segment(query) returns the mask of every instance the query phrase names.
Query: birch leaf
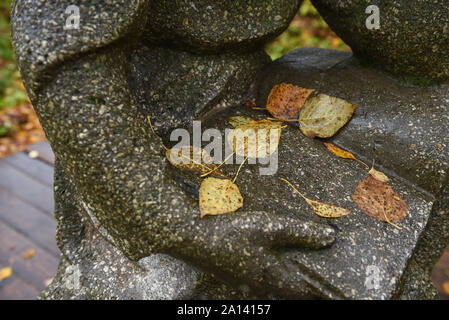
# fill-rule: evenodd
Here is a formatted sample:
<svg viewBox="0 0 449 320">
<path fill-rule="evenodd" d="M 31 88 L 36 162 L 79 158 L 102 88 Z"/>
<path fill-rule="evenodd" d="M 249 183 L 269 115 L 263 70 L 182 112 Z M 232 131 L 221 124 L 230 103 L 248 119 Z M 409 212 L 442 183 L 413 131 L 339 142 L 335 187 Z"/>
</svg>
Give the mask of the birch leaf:
<svg viewBox="0 0 449 320">
<path fill-rule="evenodd" d="M 283 83 L 273 87 L 269 95 L 267 102 L 267 109 L 272 116 L 278 119 L 287 120 L 291 119 L 300 111 L 308 97 L 316 90 L 312 89 L 308 89 L 297 86 L 290 84 Z"/>
<path fill-rule="evenodd" d="M 12 275 L 12 268 L 10 267 L 6 267 L 1 269 L 0 270 L 0 283 L 3 279 L 4 280 L 8 278 Z"/>
<path fill-rule="evenodd" d="M 257 121 L 253 121 L 249 123 L 241 125 L 234 129 L 227 137 L 229 145 L 233 147 L 233 151 L 237 154 L 241 156 L 253 158 L 263 158 L 268 156 L 277 150 L 280 140 L 282 123 L 278 121 L 259 120 Z"/>
<path fill-rule="evenodd" d="M 214 170 L 213 175 L 221 177 L 228 178 L 218 169 L 216 169 L 217 165 L 213 164 L 213 160 L 207 152 L 203 149 L 191 146 L 186 146 L 177 148 L 167 149 L 166 153 L 166 157 L 171 164 L 176 167 L 182 170 L 185 170 L 201 174 L 203 174 Z"/>
<path fill-rule="evenodd" d="M 238 126 L 246 124 L 250 122 L 255 121 L 253 118 L 246 116 L 230 116 L 232 117 L 228 117 L 227 120 L 234 128 L 237 128 Z"/>
<path fill-rule="evenodd" d="M 377 170 L 372 167 L 369 172 L 369 174 L 375 178 L 377 180 L 385 183 L 389 181 L 389 178 L 383 173 Z"/>
<path fill-rule="evenodd" d="M 324 203 L 317 200 L 309 199 L 310 198 L 305 198 L 306 201 L 312 209 L 315 214 L 322 217 L 329 218 L 337 218 L 348 215 L 351 211 L 348 209 L 344 208 L 330 204 Z"/>
<path fill-rule="evenodd" d="M 327 138 L 331 137 L 350 120 L 357 106 L 350 103 L 345 100 L 323 94 L 319 94 L 307 100 L 300 113 L 298 121 L 300 122 L 300 129 L 307 137 L 314 138 L 314 137 Z"/>
<path fill-rule="evenodd" d="M 362 211 L 365 214 L 379 220 L 390 223 L 394 223 L 407 217 L 408 213 L 407 203 L 399 197 L 399 196 L 390 186 L 370 175 L 358 184 L 352 197 L 355 202 Z"/>
<path fill-rule="evenodd" d="M 199 199 L 200 217 L 202 218 L 207 215 L 220 215 L 234 212 L 243 206 L 243 199 L 237 186 L 231 181 L 227 179 L 219 179 L 210 177 L 205 179 L 200 186 Z"/>
<path fill-rule="evenodd" d="M 357 159 L 353 154 L 338 147 L 331 143 L 324 143 L 324 144 L 327 148 L 330 151 L 340 158 L 357 160 Z"/>
<path fill-rule="evenodd" d="M 357 158 L 351 153 L 340 148 L 336 146 L 331 143 L 324 143 L 324 144 L 327 148 L 330 151 L 337 156 L 344 159 L 349 159 L 354 160 L 361 163 L 368 169 L 369 169 L 369 166 L 365 163 Z"/>
<path fill-rule="evenodd" d="M 316 215 L 326 218 L 337 218 L 345 216 L 349 214 L 351 210 L 344 208 L 331 204 L 323 203 L 323 202 L 306 197 L 293 186 L 290 182 L 285 179 L 281 178 L 281 180 L 285 182 L 291 186 L 308 204 Z"/>
</svg>

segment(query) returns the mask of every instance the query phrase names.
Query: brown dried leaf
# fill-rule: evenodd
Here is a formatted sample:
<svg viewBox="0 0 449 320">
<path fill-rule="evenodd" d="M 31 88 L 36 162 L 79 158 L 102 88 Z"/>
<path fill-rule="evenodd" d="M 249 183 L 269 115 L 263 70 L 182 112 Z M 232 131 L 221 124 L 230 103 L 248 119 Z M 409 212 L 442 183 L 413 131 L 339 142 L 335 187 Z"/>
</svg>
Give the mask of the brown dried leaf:
<svg viewBox="0 0 449 320">
<path fill-rule="evenodd" d="M 390 186 L 370 175 L 367 178 L 360 182 L 352 196 L 353 199 L 364 214 L 385 222 L 394 223 L 407 217 L 408 213 L 407 203 L 399 197 L 399 196 Z"/>
<path fill-rule="evenodd" d="M 256 121 L 252 118 L 247 116 L 230 116 L 232 117 L 228 117 L 227 120 L 234 128 L 236 128 L 241 125 L 249 123 L 253 121 Z"/>
<path fill-rule="evenodd" d="M 263 158 L 268 156 L 277 150 L 280 139 L 282 127 L 282 123 L 278 121 L 259 120 L 257 121 L 253 121 L 249 123 L 241 125 L 234 129 L 227 137 L 229 145 L 233 146 L 233 151 L 237 154 L 243 156 L 247 156 L 251 158 Z"/>
<path fill-rule="evenodd" d="M 316 90 L 312 89 L 308 89 L 297 86 L 290 84 L 283 83 L 273 87 L 269 95 L 267 102 L 267 109 L 273 117 L 284 120 L 288 120 L 292 118 L 300 111 L 308 97 Z"/>
<path fill-rule="evenodd" d="M 227 176 L 220 171 L 214 163 L 213 165 L 213 160 L 207 152 L 203 149 L 198 148 L 191 146 L 186 146 L 177 148 L 167 149 L 166 153 L 166 157 L 171 164 L 176 167 L 180 169 L 202 174 L 209 172 L 214 171 L 212 174 L 220 177 L 227 178 Z"/>
<path fill-rule="evenodd" d="M 330 138 L 350 120 L 357 106 L 350 103 L 345 100 L 323 94 L 319 94 L 308 99 L 301 110 L 298 120 L 300 123 L 300 129 L 302 133 L 311 138 L 317 137 L 324 138 Z"/>
<path fill-rule="evenodd" d="M 234 212 L 243 206 L 243 199 L 237 186 L 232 181 L 225 179 L 219 179 L 210 177 L 212 178 L 207 178 L 201 183 L 199 194 L 199 199 L 200 217 L 202 218 L 207 215 L 220 215 Z"/>
<path fill-rule="evenodd" d="M 12 268 L 10 267 L 6 267 L 1 269 L 0 270 L 0 282 L 8 278 L 12 275 Z"/>
</svg>

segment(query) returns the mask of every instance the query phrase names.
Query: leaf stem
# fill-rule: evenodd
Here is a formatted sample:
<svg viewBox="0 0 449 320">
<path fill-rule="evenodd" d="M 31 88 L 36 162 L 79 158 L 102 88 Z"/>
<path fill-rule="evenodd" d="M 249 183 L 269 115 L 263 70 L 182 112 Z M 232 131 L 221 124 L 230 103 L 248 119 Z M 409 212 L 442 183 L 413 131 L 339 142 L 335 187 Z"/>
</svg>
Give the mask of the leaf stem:
<svg viewBox="0 0 449 320">
<path fill-rule="evenodd" d="M 283 119 L 279 119 L 268 117 L 267 120 L 274 121 L 289 122 L 297 122 L 300 120 L 296 119 L 286 119 L 288 120 Z"/>
<path fill-rule="evenodd" d="M 239 167 L 237 172 L 232 182 L 235 183 L 236 180 L 241 169 L 243 165 L 247 160 L 248 159 L 248 155 L 247 155 Z"/>
<path fill-rule="evenodd" d="M 300 191 L 296 189 L 298 188 L 296 188 L 287 180 L 283 178 L 279 178 L 283 181 L 292 187 L 304 200 L 308 201 L 308 198 L 304 196 L 301 192 L 298 192 Z"/>
<path fill-rule="evenodd" d="M 235 153 L 234 151 L 233 153 L 226 158 L 220 165 L 216 167 L 212 170 L 200 176 L 202 178 L 203 178 L 209 175 L 217 170 L 232 157 Z"/>
<path fill-rule="evenodd" d="M 385 209 L 384 211 L 384 216 L 387 221 L 387 223 L 391 225 L 399 230 L 403 230 L 404 229 L 400 227 L 394 223 L 391 222 L 387 216 L 385 212 Z"/>
<path fill-rule="evenodd" d="M 158 136 L 155 131 L 152 125 L 151 118 L 150 116 L 147 116 L 147 120 L 154 135 Z M 170 150 L 162 143 L 162 145 L 166 151 Z"/>
<path fill-rule="evenodd" d="M 151 116 L 147 116 L 147 120 L 153 133 L 153 134 L 157 135 L 152 125 L 151 118 Z"/>
<path fill-rule="evenodd" d="M 361 163 L 365 166 L 367 170 L 370 170 L 370 168 L 366 163 L 361 160 L 360 160 L 357 158 L 355 158 L 355 160 Z"/>
</svg>

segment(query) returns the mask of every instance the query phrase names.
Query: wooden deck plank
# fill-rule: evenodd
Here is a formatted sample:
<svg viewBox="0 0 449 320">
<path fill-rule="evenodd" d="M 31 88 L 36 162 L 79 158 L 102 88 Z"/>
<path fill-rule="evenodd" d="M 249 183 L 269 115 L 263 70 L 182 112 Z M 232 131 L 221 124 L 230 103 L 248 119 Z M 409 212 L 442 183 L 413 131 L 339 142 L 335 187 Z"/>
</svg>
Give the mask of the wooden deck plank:
<svg viewBox="0 0 449 320">
<path fill-rule="evenodd" d="M 56 273 L 59 260 L 51 254 L 37 246 L 31 241 L 7 226 L 5 223 L 0 222 L 0 265 L 4 266 L 11 266 L 13 271 L 13 275 L 22 279 L 40 292 L 45 288 L 47 280 L 52 278 Z M 30 248 L 35 250 L 35 255 L 28 260 L 23 257 L 23 251 Z"/>
<path fill-rule="evenodd" d="M 48 186 L 51 187 L 53 186 L 53 174 L 54 170 L 51 165 L 38 159 L 33 159 L 28 156 L 25 152 L 20 152 L 6 158 L 2 159 L 12 166 L 35 179 Z"/>
<path fill-rule="evenodd" d="M 44 141 L 27 146 L 26 151 L 28 152 L 32 151 L 36 151 L 39 153 L 38 158 L 52 165 L 54 164 L 55 158 L 54 154 L 48 142 Z"/>
<path fill-rule="evenodd" d="M 13 275 L 9 278 L 0 282 L 0 300 L 33 300 L 37 299 L 37 298 L 40 293 L 38 290 L 20 278 Z"/>
<path fill-rule="evenodd" d="M 0 220 L 28 238 L 33 242 L 42 248 L 52 253 L 55 257 L 59 257 L 60 253 L 56 245 L 55 235 L 57 224 L 55 220 L 44 213 L 29 205 L 20 199 L 11 194 L 0 187 Z"/>
<path fill-rule="evenodd" d="M 5 161 L 0 161 L 0 187 L 2 187 L 27 203 L 52 216 L 54 211 L 53 197 L 53 190 L 47 185 L 45 185 L 38 181 L 23 173 Z"/>
</svg>

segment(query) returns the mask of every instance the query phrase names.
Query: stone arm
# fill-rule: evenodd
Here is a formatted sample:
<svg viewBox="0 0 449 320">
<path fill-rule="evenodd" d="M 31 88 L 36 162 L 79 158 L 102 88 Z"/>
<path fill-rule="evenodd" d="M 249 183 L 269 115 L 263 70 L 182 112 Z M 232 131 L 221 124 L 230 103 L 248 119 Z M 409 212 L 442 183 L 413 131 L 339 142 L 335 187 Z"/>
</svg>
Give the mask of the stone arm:
<svg viewBox="0 0 449 320">
<path fill-rule="evenodd" d="M 334 240 L 334 230 L 326 226 L 294 219 L 282 214 L 259 212 L 241 212 L 229 215 L 199 219 L 197 201 L 189 196 L 172 181 L 160 138 L 152 133 L 132 101 L 127 82 L 127 70 L 128 48 L 138 39 L 145 22 L 147 2 L 142 0 L 90 1 L 78 1 L 81 15 L 80 28 L 76 30 L 64 30 L 67 3 L 58 0 L 41 0 L 23 1 L 18 0 L 13 3 L 12 18 L 12 38 L 21 73 L 32 102 L 59 163 L 76 188 L 79 200 L 84 202 L 112 237 L 120 249 L 131 259 L 136 260 L 158 252 L 167 253 L 187 261 L 228 281 L 247 284 L 252 288 L 290 297 L 308 297 L 314 294 L 314 285 L 295 267 L 286 265 L 277 258 L 276 249 L 291 246 L 317 249 L 331 245 Z"/>
</svg>

